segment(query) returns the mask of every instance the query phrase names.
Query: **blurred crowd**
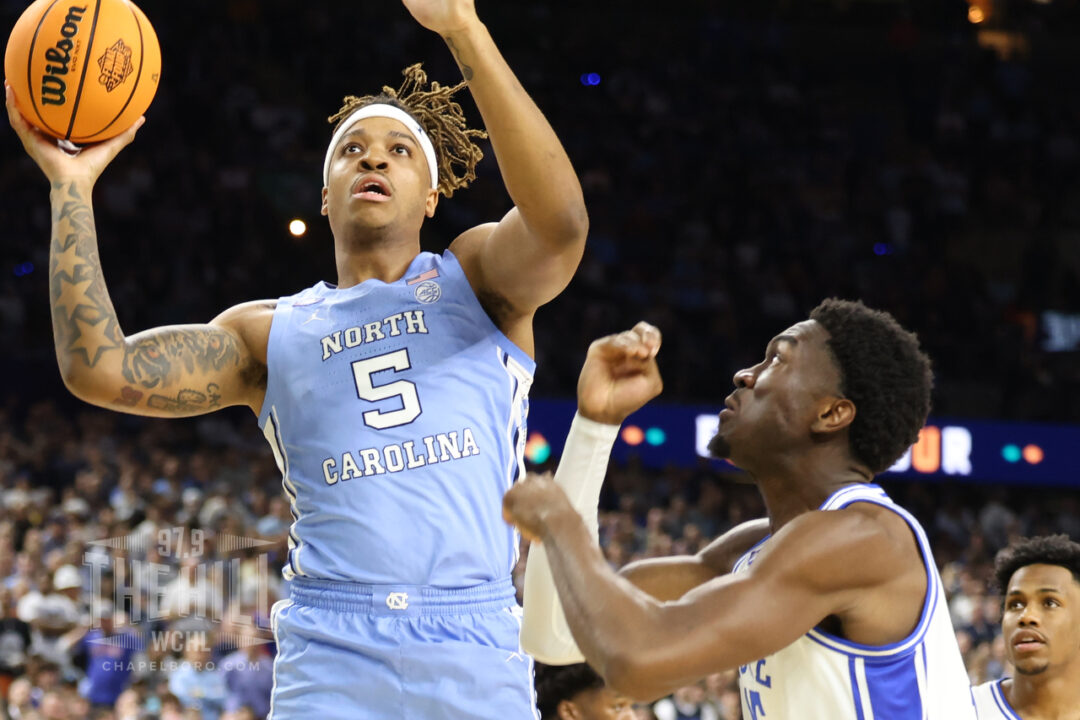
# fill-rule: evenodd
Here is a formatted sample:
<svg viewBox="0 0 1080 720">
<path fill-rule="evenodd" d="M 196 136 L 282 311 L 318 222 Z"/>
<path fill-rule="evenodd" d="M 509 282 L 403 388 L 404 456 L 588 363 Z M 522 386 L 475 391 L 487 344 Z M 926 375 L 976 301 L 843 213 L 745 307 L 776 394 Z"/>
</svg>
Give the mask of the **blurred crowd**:
<svg viewBox="0 0 1080 720">
<path fill-rule="evenodd" d="M 274 461 L 252 418 L 227 413 L 190 420 L 147 420 L 49 400 L 25 405 L 10 399 L 0 408 L 0 685 L 8 718 L 15 720 L 239 720 L 263 717 L 268 710 L 274 650 L 268 614 L 274 601 L 288 594 L 280 570 L 291 520 Z M 973 682 L 1007 675 L 999 629 L 1000 599 L 989 583 L 993 555 L 1016 537 L 1061 532 L 1080 538 L 1080 507 L 1073 491 L 895 482 L 886 489 L 925 525 L 950 596 L 950 608 Z M 600 528 L 602 548 L 613 569 L 642 558 L 694 553 L 735 524 L 765 514 L 756 489 L 704 462 L 697 468 L 648 469 L 632 462 L 610 468 L 601 501 Z M 724 672 L 655 706 L 656 718 L 666 720 L 676 705 L 684 717 L 696 717 L 685 708 L 701 703 L 703 718 L 738 719 L 736 674 Z M 515 572 L 519 587 L 528 552 Z"/>
<path fill-rule="evenodd" d="M 280 489 L 280 476 L 261 436 L 245 437 L 227 420 L 206 417 L 200 424 L 148 422 L 91 409 L 74 416 L 47 401 L 22 408 L 9 402 L 0 412 L 0 684 L 7 718 L 14 720 L 196 720 L 243 720 L 266 717 L 269 707 L 274 649 L 269 619 L 271 604 L 285 594 L 280 569 L 291 517 Z"/>
<path fill-rule="evenodd" d="M 707 401 L 725 396 L 732 372 L 756 359 L 769 338 L 829 295 L 856 297 L 891 311 L 921 335 L 937 366 L 936 412 L 943 416 L 1078 421 L 1080 322 L 1080 81 L 1067 1 L 1039 5 L 1004 30 L 971 25 L 962 0 L 794 3 L 771 0 L 755 4 L 695 2 L 626 10 L 622 4 L 493 3 L 480 13 L 568 149 L 585 188 L 592 224 L 586 257 L 571 287 L 537 315 L 538 396 L 570 395 L 588 341 L 645 318 L 667 333 L 663 362 L 669 399 Z M 340 98 L 398 84 L 402 66 L 423 59 L 433 78 L 449 82 L 460 76 L 440 38 L 419 28 L 398 3 L 216 1 L 149 9 L 164 51 L 162 84 L 139 137 L 102 176 L 95 202 L 103 264 L 123 328 L 130 332 L 161 324 L 206 321 L 241 300 L 286 295 L 335 275 L 328 226 L 318 214 L 320 163 Z M 0 340 L 23 349 L 1 368 L 38 387 L 51 354 L 47 289 L 48 187 L 10 133 L 2 133 L 6 160 L 0 168 L 5 233 L 0 280 Z M 501 217 L 510 207 L 490 145 L 474 186 L 441 203 L 423 235 L 426 249 L 440 250 L 464 228 Z M 0 1 L 1 21 L 11 24 L 26 2 Z M 296 239 L 285 230 L 294 216 L 307 220 L 307 234 Z M 464 92 L 461 99 L 474 123 L 480 118 Z M 1055 342 L 1048 343 L 1048 317 L 1054 317 Z"/>
</svg>

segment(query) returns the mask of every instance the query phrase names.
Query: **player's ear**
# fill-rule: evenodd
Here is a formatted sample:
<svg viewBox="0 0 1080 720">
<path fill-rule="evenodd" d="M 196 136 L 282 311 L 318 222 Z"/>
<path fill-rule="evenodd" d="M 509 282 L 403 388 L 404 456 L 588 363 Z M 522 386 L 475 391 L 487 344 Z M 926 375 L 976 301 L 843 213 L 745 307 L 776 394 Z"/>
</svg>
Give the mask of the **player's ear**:
<svg viewBox="0 0 1080 720">
<path fill-rule="evenodd" d="M 429 188 L 425 203 L 425 216 L 429 218 L 434 216 L 435 210 L 437 206 L 439 198 L 439 194 L 438 190 L 430 190 Z"/>
<path fill-rule="evenodd" d="M 328 197 L 328 188 L 323 186 L 321 193 L 321 207 L 320 211 L 321 215 L 326 216 L 328 215 L 327 197 Z"/>
<path fill-rule="evenodd" d="M 822 434 L 832 433 L 841 430 L 850 426 L 856 415 L 856 407 L 850 399 L 839 397 L 826 397 L 822 401 L 814 421 L 811 426 L 811 433 Z"/>
<path fill-rule="evenodd" d="M 576 704 L 569 700 L 561 700 L 557 707 L 557 717 L 561 720 L 581 720 L 582 716 L 577 707 Z"/>
</svg>

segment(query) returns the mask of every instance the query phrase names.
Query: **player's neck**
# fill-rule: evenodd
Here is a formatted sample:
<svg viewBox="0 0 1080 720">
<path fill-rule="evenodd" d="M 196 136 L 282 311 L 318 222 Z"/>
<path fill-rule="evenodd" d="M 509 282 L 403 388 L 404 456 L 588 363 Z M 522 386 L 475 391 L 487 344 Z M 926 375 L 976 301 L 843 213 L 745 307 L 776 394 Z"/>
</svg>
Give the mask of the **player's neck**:
<svg viewBox="0 0 1080 720">
<path fill-rule="evenodd" d="M 389 235 L 369 230 L 367 236 L 346 238 L 335 243 L 335 255 L 338 287 L 344 289 L 374 278 L 389 283 L 400 279 L 420 250 L 418 233 Z"/>
<path fill-rule="evenodd" d="M 770 521 L 771 532 L 775 532 L 800 514 L 816 510 L 836 491 L 848 485 L 870 482 L 873 478 L 851 466 L 834 462 L 815 463 L 812 459 L 804 457 L 792 462 L 780 464 L 761 471 L 752 473 L 764 500 Z"/>
<path fill-rule="evenodd" d="M 1051 674 L 1046 673 L 1030 676 L 1016 674 L 1012 680 L 1003 684 L 1005 696 L 1011 706 L 1023 720 L 1080 720 L 1080 679 L 1077 672 L 1055 672 Z"/>
</svg>

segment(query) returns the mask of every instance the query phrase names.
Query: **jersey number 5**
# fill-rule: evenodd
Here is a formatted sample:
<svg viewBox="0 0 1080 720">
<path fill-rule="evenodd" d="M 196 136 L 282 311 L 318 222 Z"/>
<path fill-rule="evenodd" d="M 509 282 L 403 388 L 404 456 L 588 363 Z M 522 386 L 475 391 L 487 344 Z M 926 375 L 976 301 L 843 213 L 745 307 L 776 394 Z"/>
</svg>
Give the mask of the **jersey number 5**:
<svg viewBox="0 0 1080 720">
<path fill-rule="evenodd" d="M 371 403 L 399 396 L 402 404 L 400 409 L 390 411 L 372 410 L 363 413 L 362 417 L 367 426 L 377 429 L 383 429 L 404 425 L 412 422 L 421 414 L 422 410 L 414 382 L 404 380 L 400 380 L 377 386 L 372 383 L 372 375 L 383 370 L 403 371 L 411 367 L 407 349 L 400 350 L 351 363 L 356 384 L 358 397 Z"/>
</svg>

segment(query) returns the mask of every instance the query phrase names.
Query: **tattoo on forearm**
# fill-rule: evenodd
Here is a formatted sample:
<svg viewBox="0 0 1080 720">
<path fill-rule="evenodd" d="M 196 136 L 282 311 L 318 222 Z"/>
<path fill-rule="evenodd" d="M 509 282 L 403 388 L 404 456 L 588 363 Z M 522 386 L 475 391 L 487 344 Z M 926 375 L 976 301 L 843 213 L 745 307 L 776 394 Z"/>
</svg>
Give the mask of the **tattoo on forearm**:
<svg viewBox="0 0 1080 720">
<path fill-rule="evenodd" d="M 55 345 L 60 363 L 65 364 L 80 359 L 87 367 L 94 367 L 105 352 L 121 347 L 122 339 L 115 312 L 105 286 L 98 255 L 96 233 L 92 212 L 73 182 L 65 190 L 59 183 L 53 183 L 53 188 L 64 197 L 53 199 L 53 236 L 51 245 L 50 286 Z"/>
<path fill-rule="evenodd" d="M 219 328 L 200 328 L 158 332 L 129 344 L 125 349 L 122 368 L 125 379 L 131 383 L 136 383 L 146 388 L 154 388 L 165 385 L 171 373 L 182 371 L 189 373 L 219 371 L 227 367 L 239 367 L 241 356 L 236 339 L 231 333 Z"/>
<path fill-rule="evenodd" d="M 452 38 L 446 36 L 445 40 L 448 46 L 461 68 L 465 81 L 471 81 L 474 75 L 474 71 L 469 65 L 464 62 L 458 49 Z"/>
<path fill-rule="evenodd" d="M 221 399 L 220 389 L 217 384 L 209 383 L 205 392 L 189 389 L 180 390 L 176 397 L 155 394 L 150 396 L 147 401 L 147 406 L 154 409 L 177 413 L 200 413 L 213 409 L 219 408 Z"/>
<path fill-rule="evenodd" d="M 219 384 L 209 382 L 203 390 L 192 389 L 189 385 L 206 383 L 209 374 L 239 367 L 241 380 L 252 386 L 266 381 L 265 365 L 249 360 L 240 368 L 243 356 L 239 340 L 232 332 L 220 327 L 186 327 L 152 332 L 126 343 L 106 288 L 100 264 L 93 212 L 75 182 L 52 184 L 53 231 L 50 252 L 50 296 L 57 356 L 64 373 L 79 367 L 94 368 L 108 351 L 122 349 L 121 370 L 129 385 L 122 387 L 113 402 L 116 406 L 135 407 L 143 402 L 149 408 L 176 414 L 196 414 L 221 407 L 222 396 Z M 146 396 L 149 389 L 157 391 Z"/>
</svg>

